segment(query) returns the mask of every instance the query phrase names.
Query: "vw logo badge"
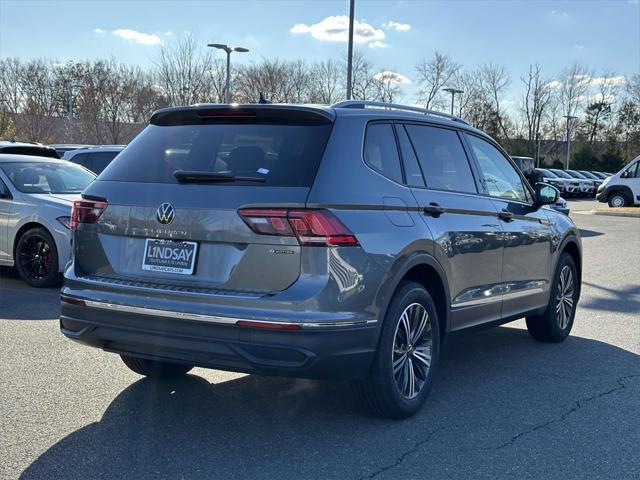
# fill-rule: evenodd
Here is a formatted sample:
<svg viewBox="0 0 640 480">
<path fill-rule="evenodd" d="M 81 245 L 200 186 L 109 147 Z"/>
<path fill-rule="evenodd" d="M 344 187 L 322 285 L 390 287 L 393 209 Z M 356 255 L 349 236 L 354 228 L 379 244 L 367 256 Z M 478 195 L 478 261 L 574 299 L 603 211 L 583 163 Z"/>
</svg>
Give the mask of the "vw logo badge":
<svg viewBox="0 0 640 480">
<path fill-rule="evenodd" d="M 162 203 L 157 210 L 156 216 L 159 223 L 166 225 L 171 223 L 174 219 L 175 215 L 175 211 L 173 206 L 169 203 Z"/>
</svg>

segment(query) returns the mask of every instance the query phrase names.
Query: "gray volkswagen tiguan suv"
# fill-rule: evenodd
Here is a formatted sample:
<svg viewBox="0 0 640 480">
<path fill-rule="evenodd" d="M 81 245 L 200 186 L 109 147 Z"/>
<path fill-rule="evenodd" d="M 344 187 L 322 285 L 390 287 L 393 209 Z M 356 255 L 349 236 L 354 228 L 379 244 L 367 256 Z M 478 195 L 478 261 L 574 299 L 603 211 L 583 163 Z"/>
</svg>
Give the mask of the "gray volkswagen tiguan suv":
<svg viewBox="0 0 640 480">
<path fill-rule="evenodd" d="M 450 333 L 525 318 L 530 334 L 540 341 L 560 342 L 570 333 L 580 292 L 581 244 L 578 230 L 569 218 L 545 206 L 554 203 L 559 192 L 546 184 L 529 185 L 497 142 L 456 117 L 398 105 L 351 101 L 329 107 L 281 105 L 200 105 L 160 110 L 153 115 L 148 126 L 92 183 L 72 208 L 73 259 L 67 267 L 61 297 L 61 332 L 73 340 L 120 354 L 125 364 L 139 374 L 155 377 L 183 375 L 195 366 L 261 374 L 353 379 L 366 408 L 380 415 L 399 418 L 414 414 L 424 402 L 432 385 L 442 340 Z"/>
</svg>

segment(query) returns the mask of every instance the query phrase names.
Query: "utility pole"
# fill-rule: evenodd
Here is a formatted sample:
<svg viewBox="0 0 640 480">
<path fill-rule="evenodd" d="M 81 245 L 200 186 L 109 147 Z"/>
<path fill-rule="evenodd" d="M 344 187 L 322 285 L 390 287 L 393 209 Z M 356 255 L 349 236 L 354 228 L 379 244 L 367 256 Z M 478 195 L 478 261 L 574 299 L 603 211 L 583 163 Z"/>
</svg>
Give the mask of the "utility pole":
<svg viewBox="0 0 640 480">
<path fill-rule="evenodd" d="M 571 121 L 578 118 L 576 116 L 566 115 L 564 117 L 566 120 L 566 151 L 565 170 L 568 170 L 570 166 L 570 148 L 571 138 L 570 131 Z"/>
<path fill-rule="evenodd" d="M 352 100 L 352 71 L 353 49 L 354 18 L 355 0 L 350 0 L 349 25 L 348 49 L 347 64 L 347 87 L 346 94 L 347 100 Z"/>
<path fill-rule="evenodd" d="M 231 102 L 230 81 L 230 58 L 232 52 L 245 53 L 250 51 L 246 48 L 242 47 L 230 47 L 225 44 L 209 44 L 206 46 L 210 47 L 223 50 L 226 52 L 226 71 L 225 94 L 225 103 L 229 104 Z"/>
<path fill-rule="evenodd" d="M 452 116 L 454 113 L 454 99 L 456 94 L 462 94 L 465 92 L 463 91 L 458 89 L 452 88 L 444 88 L 443 91 L 445 91 L 451 94 L 451 110 L 450 112 Z"/>
</svg>

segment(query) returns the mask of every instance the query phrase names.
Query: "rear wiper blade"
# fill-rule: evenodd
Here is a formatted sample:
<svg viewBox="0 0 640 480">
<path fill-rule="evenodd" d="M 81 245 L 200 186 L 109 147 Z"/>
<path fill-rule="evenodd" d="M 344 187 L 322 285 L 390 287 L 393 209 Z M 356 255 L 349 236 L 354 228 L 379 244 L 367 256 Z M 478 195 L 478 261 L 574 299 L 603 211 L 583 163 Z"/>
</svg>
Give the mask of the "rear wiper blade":
<svg viewBox="0 0 640 480">
<path fill-rule="evenodd" d="M 230 174 L 208 172 L 204 171 L 193 171 L 175 170 L 174 175 L 179 183 L 215 183 L 241 181 L 263 183 L 267 180 L 261 177 L 254 177 L 238 176 Z"/>
</svg>

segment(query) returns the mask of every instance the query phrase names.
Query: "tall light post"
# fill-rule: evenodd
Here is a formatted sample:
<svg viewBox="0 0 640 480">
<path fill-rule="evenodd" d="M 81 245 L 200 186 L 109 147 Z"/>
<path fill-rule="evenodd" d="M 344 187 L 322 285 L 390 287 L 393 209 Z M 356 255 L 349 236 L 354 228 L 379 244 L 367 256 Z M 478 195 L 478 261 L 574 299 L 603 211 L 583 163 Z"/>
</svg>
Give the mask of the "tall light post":
<svg viewBox="0 0 640 480">
<path fill-rule="evenodd" d="M 451 94 L 451 115 L 455 114 L 454 113 L 454 99 L 456 94 L 462 94 L 465 92 L 463 91 L 458 89 L 452 88 L 444 88 L 443 91 L 445 91 Z"/>
<path fill-rule="evenodd" d="M 352 70 L 353 48 L 354 19 L 355 0 L 350 0 L 349 23 L 348 49 L 347 64 L 347 88 L 346 92 L 347 100 L 351 100 L 352 96 Z"/>
<path fill-rule="evenodd" d="M 68 106 L 67 104 L 68 112 L 69 138 L 69 142 L 72 143 L 75 137 L 75 131 L 73 119 L 73 105 L 74 89 L 80 88 L 80 85 L 71 83 L 68 86 Z"/>
<path fill-rule="evenodd" d="M 577 116 L 568 115 L 563 116 L 566 120 L 566 152 L 565 169 L 569 170 L 570 164 L 570 144 L 571 140 L 570 131 L 571 121 L 577 119 Z"/>
<path fill-rule="evenodd" d="M 227 56 L 226 71 L 225 99 L 225 103 L 229 104 L 231 100 L 230 89 L 230 58 L 232 52 L 245 53 L 250 51 L 246 48 L 242 47 L 230 47 L 225 44 L 219 44 L 214 43 L 206 45 L 209 47 L 220 49 L 225 51 Z"/>
</svg>

